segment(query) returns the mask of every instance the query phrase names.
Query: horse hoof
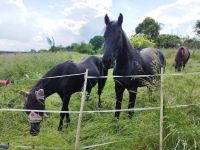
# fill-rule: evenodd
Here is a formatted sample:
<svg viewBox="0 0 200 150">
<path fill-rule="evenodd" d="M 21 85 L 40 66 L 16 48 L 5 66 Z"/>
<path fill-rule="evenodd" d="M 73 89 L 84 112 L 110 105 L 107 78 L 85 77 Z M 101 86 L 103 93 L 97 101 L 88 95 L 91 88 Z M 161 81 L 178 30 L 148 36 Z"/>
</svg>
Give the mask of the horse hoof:
<svg viewBox="0 0 200 150">
<path fill-rule="evenodd" d="M 119 120 L 119 116 L 116 116 L 115 114 L 115 120 Z"/>
<path fill-rule="evenodd" d="M 58 127 L 58 131 L 62 131 L 62 127 Z"/>
<path fill-rule="evenodd" d="M 98 105 L 98 110 L 100 110 L 101 109 L 101 105 Z"/>
<path fill-rule="evenodd" d="M 70 123 L 67 123 L 66 126 L 67 129 L 70 125 Z"/>
<path fill-rule="evenodd" d="M 128 115 L 128 118 L 131 120 L 132 119 L 132 115 Z"/>
</svg>

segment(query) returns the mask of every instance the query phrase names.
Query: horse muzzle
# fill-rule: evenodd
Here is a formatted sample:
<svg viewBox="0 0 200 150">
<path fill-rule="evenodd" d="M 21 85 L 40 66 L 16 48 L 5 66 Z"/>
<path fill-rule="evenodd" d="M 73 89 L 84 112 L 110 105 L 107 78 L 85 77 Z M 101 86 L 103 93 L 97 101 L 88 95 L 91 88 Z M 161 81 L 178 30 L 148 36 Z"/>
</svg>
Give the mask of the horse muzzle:
<svg viewBox="0 0 200 150">
<path fill-rule="evenodd" d="M 34 136 L 37 136 L 39 134 L 40 130 L 40 123 L 42 120 L 42 115 L 41 117 L 38 113 L 32 112 L 29 114 L 29 121 L 31 126 L 30 130 L 30 134 Z"/>
<path fill-rule="evenodd" d="M 31 123 L 30 134 L 33 136 L 37 136 L 39 134 L 40 130 L 40 122 L 36 122 L 38 123 Z"/>
</svg>

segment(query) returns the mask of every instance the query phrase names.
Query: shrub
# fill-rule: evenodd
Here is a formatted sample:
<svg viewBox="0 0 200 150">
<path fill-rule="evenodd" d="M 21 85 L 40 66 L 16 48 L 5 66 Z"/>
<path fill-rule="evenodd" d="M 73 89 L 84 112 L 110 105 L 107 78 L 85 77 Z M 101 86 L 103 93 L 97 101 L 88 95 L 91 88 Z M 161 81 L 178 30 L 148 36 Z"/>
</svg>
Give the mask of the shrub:
<svg viewBox="0 0 200 150">
<path fill-rule="evenodd" d="M 155 47 L 155 43 L 147 38 L 147 36 L 143 34 L 137 34 L 133 36 L 132 35 L 130 39 L 132 44 L 133 44 L 135 48 L 140 49 L 146 48 L 149 47 Z"/>
</svg>

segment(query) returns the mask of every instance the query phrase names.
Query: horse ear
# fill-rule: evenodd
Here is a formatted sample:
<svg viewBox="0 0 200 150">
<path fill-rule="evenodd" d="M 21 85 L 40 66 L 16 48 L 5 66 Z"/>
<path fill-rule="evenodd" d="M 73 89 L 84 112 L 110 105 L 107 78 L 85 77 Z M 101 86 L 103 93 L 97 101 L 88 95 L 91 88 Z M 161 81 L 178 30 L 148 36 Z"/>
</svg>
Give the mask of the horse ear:
<svg viewBox="0 0 200 150">
<path fill-rule="evenodd" d="M 104 20 L 105 20 L 105 24 L 108 25 L 110 21 L 110 20 L 107 14 L 106 13 Z"/>
<path fill-rule="evenodd" d="M 22 96 L 27 97 L 29 94 L 29 92 L 21 91 L 20 92 L 20 93 Z"/>
<path fill-rule="evenodd" d="M 118 18 L 118 25 L 121 26 L 123 21 L 123 16 L 120 12 L 120 14 Z"/>
<path fill-rule="evenodd" d="M 42 99 L 44 100 L 44 90 L 42 89 L 37 90 L 39 91 L 35 91 L 36 97 L 37 100 Z"/>
</svg>

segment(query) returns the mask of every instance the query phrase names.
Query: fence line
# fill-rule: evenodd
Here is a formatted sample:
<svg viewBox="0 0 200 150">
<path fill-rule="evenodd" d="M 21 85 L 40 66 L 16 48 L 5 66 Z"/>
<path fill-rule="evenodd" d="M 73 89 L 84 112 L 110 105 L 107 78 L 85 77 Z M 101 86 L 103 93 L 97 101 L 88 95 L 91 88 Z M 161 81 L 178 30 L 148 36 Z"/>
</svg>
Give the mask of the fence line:
<svg viewBox="0 0 200 150">
<path fill-rule="evenodd" d="M 94 78 L 127 78 L 125 77 L 132 78 L 137 78 L 146 77 L 161 76 L 161 74 L 155 74 L 151 75 L 136 75 L 120 76 L 116 75 L 102 76 L 91 76 L 90 77 L 89 74 L 87 78 L 89 79 Z M 57 76 L 53 76 L 34 79 L 34 78 L 32 79 L 28 77 L 24 79 L 18 80 L 13 80 L 16 81 L 26 81 L 31 80 L 29 81 L 38 80 L 50 79 L 61 78 L 75 76 L 83 75 L 86 73 L 79 73 L 77 74 L 69 74 Z M 200 75 L 200 72 L 192 72 L 190 73 L 179 73 L 167 74 L 163 74 L 163 76 L 178 76 L 193 75 Z"/>
<path fill-rule="evenodd" d="M 22 109 L 2 108 L 1 107 L 0 112 L 3 111 L 21 112 L 28 112 L 32 111 L 37 112 L 41 112 L 48 113 L 46 112 L 53 113 L 67 113 L 78 114 L 81 112 L 79 111 L 65 111 L 49 110 L 34 110 Z M 124 109 L 116 110 L 121 112 L 132 111 L 141 111 L 154 110 L 158 110 L 161 108 L 159 107 L 148 107 L 144 108 L 138 108 L 128 109 Z M 195 106 L 200 105 L 200 103 L 196 103 L 198 104 L 187 104 L 189 105 L 184 104 L 182 105 L 166 106 L 163 108 L 168 109 L 179 108 L 184 107 Z M 84 113 L 111 113 L 117 111 L 114 109 L 112 110 L 102 110 L 86 111 L 81 111 Z"/>
<path fill-rule="evenodd" d="M 132 140 L 132 137 L 131 139 L 117 140 L 119 141 L 115 140 L 117 141 L 108 142 L 97 144 L 86 146 L 85 146 L 81 149 L 86 149 L 93 148 L 106 145 L 112 144 L 120 142 L 124 142 L 130 140 Z M 159 135 L 159 133 L 155 133 L 151 134 L 149 133 L 144 135 L 147 135 L 144 137 L 156 136 L 154 135 Z"/>
<path fill-rule="evenodd" d="M 4 108 L 0 108 L 0 112 L 3 111 L 21 112 L 28 112 L 32 111 L 36 112 L 53 113 L 64 113 L 79 114 L 80 112 L 81 111 L 65 111 L 49 110 L 34 110 L 24 109 L 20 109 Z M 160 107 L 147 107 L 143 108 L 139 108 L 127 109 L 125 109 L 116 110 L 121 112 L 132 111 L 141 111 L 156 110 L 160 110 Z M 200 103 L 196 103 L 198 104 L 191 104 L 185 105 L 187 104 L 177 105 L 171 106 L 171 105 L 163 107 L 166 109 L 180 108 L 183 107 L 195 106 L 200 105 Z M 111 113 L 117 111 L 114 109 L 110 110 L 100 110 L 88 111 L 84 111 L 84 110 L 81 112 L 85 113 Z"/>
<path fill-rule="evenodd" d="M 200 72 L 195 72 L 183 74 L 179 73 L 180 74 L 163 74 L 163 68 L 161 68 L 161 74 L 151 75 L 139 75 L 121 76 L 100 76 L 96 77 L 92 76 L 88 76 L 88 71 L 87 69 L 85 73 L 75 74 L 66 75 L 50 77 L 40 78 L 43 79 L 51 78 L 49 79 L 58 78 L 73 76 L 85 74 L 84 88 L 83 89 L 81 101 L 80 111 L 63 111 L 45 110 L 33 110 L 15 109 L 11 109 L 1 108 L 0 111 L 28 111 L 45 112 L 64 113 L 78 113 L 79 115 L 78 123 L 77 128 L 76 139 L 75 146 L 75 150 L 79 149 L 80 137 L 80 131 L 82 115 L 84 113 L 106 112 L 115 112 L 116 110 L 111 110 L 95 111 L 83 111 L 85 99 L 85 95 L 87 83 L 87 79 L 90 78 L 107 78 L 112 77 L 117 78 L 126 77 L 137 78 L 144 77 L 157 76 L 161 76 L 160 95 L 160 107 L 152 107 L 142 108 L 126 109 L 118 110 L 116 111 L 129 111 L 134 110 L 138 111 L 149 110 L 160 110 L 160 150 L 164 149 L 163 148 L 163 108 L 164 110 L 163 99 L 163 76 L 172 76 L 199 75 L 200 73 Z M 196 104 L 181 105 L 171 106 L 164 107 L 166 108 L 170 109 L 174 108 L 189 107 L 187 106 L 199 105 L 200 103 Z M 98 145 L 104 145 L 111 144 L 114 142 L 106 142 L 108 143 L 104 143 L 88 146 L 84 148 L 90 148 L 95 147 Z M 38 80 L 36 79 L 26 79 L 29 80 Z"/>
</svg>

